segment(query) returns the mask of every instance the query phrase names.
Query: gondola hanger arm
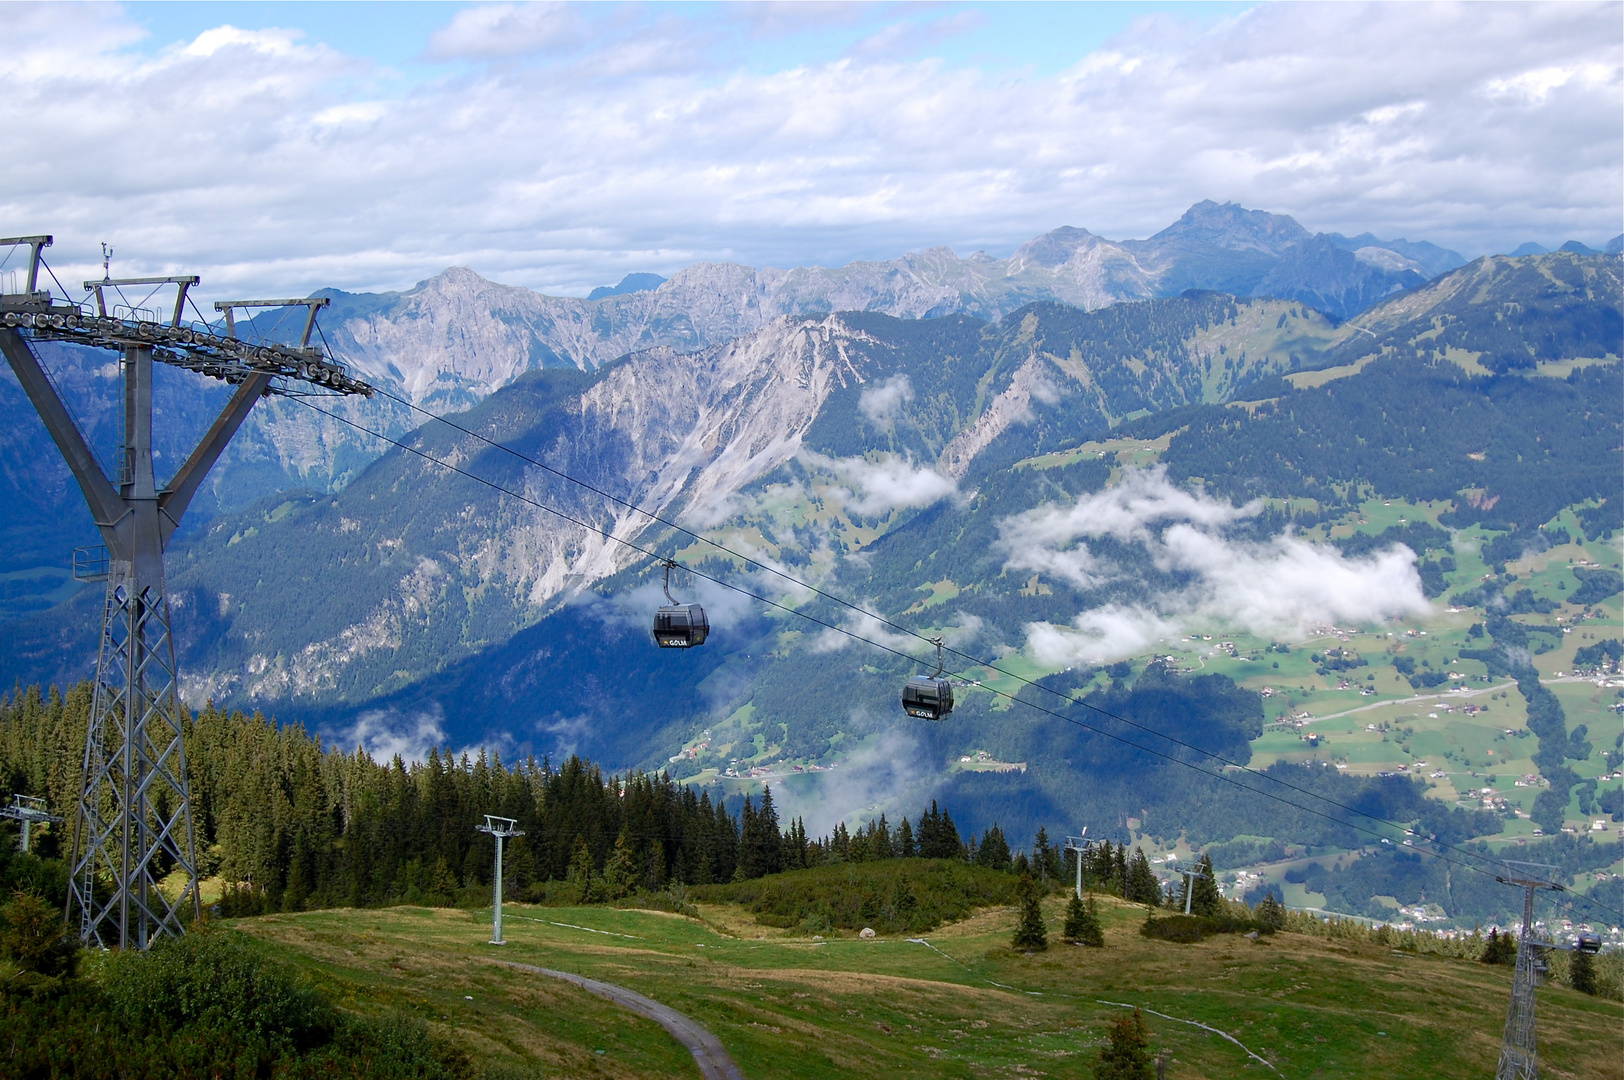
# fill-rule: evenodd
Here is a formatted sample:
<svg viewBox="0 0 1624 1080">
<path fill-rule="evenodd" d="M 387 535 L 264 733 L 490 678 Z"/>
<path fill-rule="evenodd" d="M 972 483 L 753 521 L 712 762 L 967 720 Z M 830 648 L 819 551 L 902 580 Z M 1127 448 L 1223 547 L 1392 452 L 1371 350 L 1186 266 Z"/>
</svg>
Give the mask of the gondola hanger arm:
<svg viewBox="0 0 1624 1080">
<path fill-rule="evenodd" d="M 674 559 L 669 558 L 661 561 L 665 571 L 664 580 L 664 591 L 668 601 L 672 605 L 678 604 L 670 591 L 671 577 L 672 570 L 677 568 L 678 564 Z"/>
</svg>

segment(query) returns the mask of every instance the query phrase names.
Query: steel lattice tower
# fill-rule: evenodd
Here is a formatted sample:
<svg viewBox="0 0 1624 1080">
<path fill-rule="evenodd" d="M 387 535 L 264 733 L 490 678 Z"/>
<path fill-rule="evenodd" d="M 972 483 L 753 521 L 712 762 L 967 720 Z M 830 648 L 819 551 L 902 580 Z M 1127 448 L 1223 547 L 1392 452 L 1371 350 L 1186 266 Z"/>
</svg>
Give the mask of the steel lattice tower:
<svg viewBox="0 0 1624 1080">
<path fill-rule="evenodd" d="M 75 577 L 107 582 L 92 707 L 84 750 L 82 790 L 76 812 L 67 915 L 87 945 L 145 948 L 161 935 L 178 934 L 200 913 L 193 824 L 184 747 L 184 722 L 164 572 L 163 553 L 202 481 L 261 396 L 286 390 L 287 382 L 309 382 L 332 393 L 370 395 L 371 389 L 309 343 L 316 312 L 327 299 L 221 302 L 226 332 L 204 322 L 182 322 L 187 293 L 196 276 L 87 281 L 95 307 L 59 301 L 38 287 L 42 253 L 51 236 L 0 239 L 0 248 L 29 247 L 30 261 L 25 291 L 0 296 L 0 348 L 77 480 L 106 546 L 101 557 L 75 557 Z M 116 475 L 107 476 L 32 348 L 40 340 L 65 341 L 120 353 L 123 421 Z M 171 364 L 230 382 L 237 390 L 187 460 L 161 488 L 153 467 L 152 402 L 154 361 Z M 308 308 L 299 346 L 248 342 L 237 337 L 233 309 L 297 306 Z M 173 316 L 165 323 L 134 307 L 107 309 L 107 292 L 124 286 L 172 286 L 177 289 Z M 177 874 L 183 883 L 169 895 L 160 883 Z"/>
<path fill-rule="evenodd" d="M 1535 991 L 1540 975 L 1545 971 L 1544 948 L 1532 938 L 1534 893 L 1538 890 L 1560 888 L 1548 879 L 1524 875 L 1513 877 L 1496 877 L 1503 883 L 1519 886 L 1524 890 L 1523 914 L 1517 952 L 1513 988 L 1508 1010 L 1496 1080 L 1538 1080 Z M 1541 864 L 1511 863 L 1518 866 L 1554 870 Z"/>
</svg>

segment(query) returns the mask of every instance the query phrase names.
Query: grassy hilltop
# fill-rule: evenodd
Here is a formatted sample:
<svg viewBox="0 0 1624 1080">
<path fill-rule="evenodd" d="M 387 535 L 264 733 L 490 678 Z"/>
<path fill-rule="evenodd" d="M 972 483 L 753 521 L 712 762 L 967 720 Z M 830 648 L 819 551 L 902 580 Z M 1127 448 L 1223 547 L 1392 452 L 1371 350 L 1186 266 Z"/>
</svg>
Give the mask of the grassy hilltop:
<svg viewBox="0 0 1624 1080">
<path fill-rule="evenodd" d="M 1396 950 L 1388 945 L 1283 932 L 1254 941 L 1228 934 L 1186 946 L 1140 936 L 1143 909 L 1102 897 L 1106 948 L 1088 949 L 1057 943 L 1063 897 L 1043 903 L 1054 945 L 1030 957 L 1009 949 L 1014 909 L 988 908 L 919 939 L 831 933 L 825 940 L 759 926 L 737 905 L 700 905 L 698 918 L 637 909 L 508 907 L 503 950 L 487 945 L 489 911 L 411 908 L 307 912 L 235 923 L 305 971 L 346 1007 L 366 1011 L 405 1009 L 469 1048 L 477 1059 L 541 1069 L 543 1076 L 686 1077 L 698 1074 L 689 1056 L 658 1027 L 567 985 L 500 965 L 508 961 L 566 970 L 629 987 L 689 1015 L 717 1034 L 748 1078 L 1046 1076 L 1087 1078 L 1119 1001 L 1179 1019 L 1146 1014 L 1154 1051 L 1168 1053 L 1168 1077 L 1275 1075 L 1244 1052 L 1259 1054 L 1285 1077 L 1480 1077 L 1495 1068 L 1511 969 Z M 1617 1077 L 1620 1004 L 1552 986 L 1539 991 L 1541 1063 L 1551 1077 Z M 1230 1033 L 1245 1049 L 1189 1022 Z"/>
</svg>

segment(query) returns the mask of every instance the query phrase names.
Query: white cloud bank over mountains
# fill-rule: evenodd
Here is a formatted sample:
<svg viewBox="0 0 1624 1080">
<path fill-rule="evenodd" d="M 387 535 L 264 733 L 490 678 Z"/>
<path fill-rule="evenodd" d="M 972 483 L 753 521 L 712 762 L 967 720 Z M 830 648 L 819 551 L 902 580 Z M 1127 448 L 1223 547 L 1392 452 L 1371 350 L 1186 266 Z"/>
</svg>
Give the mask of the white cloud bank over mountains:
<svg viewBox="0 0 1624 1080">
<path fill-rule="evenodd" d="M 1186 577 L 1190 583 L 1145 605 L 1111 604 L 1080 613 L 1069 626 L 1036 621 L 1026 626 L 1027 646 L 1036 661 L 1047 666 L 1101 663 L 1128 657 L 1197 630 L 1233 631 L 1289 639 L 1302 636 L 1314 627 L 1347 623 L 1368 624 L 1424 614 L 1428 609 L 1412 551 L 1400 544 L 1366 558 L 1347 559 L 1334 549 L 1285 534 L 1263 543 L 1228 539 L 1222 527 L 1259 512 L 1259 503 L 1240 507 L 1175 487 L 1159 468 L 1127 474 L 1119 485 L 1082 498 L 1070 507 L 1045 506 L 1005 519 L 1000 530 L 1008 568 L 1058 576 L 1086 589 L 1123 573 L 1088 549 L 1088 537 L 1107 537 L 1144 546 L 1159 569 Z"/>
<path fill-rule="evenodd" d="M 894 454 L 883 454 L 872 460 L 859 456 L 835 459 L 804 450 L 798 458 L 809 467 L 829 472 L 839 479 L 840 484 L 823 489 L 823 497 L 837 501 L 851 513 L 864 516 L 884 516 L 898 509 L 927 507 L 958 493 L 956 481 L 932 468 L 916 466 L 909 458 Z"/>
<path fill-rule="evenodd" d="M 869 41 L 835 60 L 770 69 L 705 51 L 702 26 L 659 9 L 497 5 L 459 10 L 430 42 L 426 58 L 448 60 L 440 76 L 405 86 L 372 63 L 286 31 L 217 27 L 181 44 L 143 54 L 136 18 L 115 5 L 4 5 L 0 111 L 8 146 L 0 161 L 0 221 L 11 234 L 54 231 L 63 281 L 97 270 L 97 242 L 113 241 L 119 272 L 200 271 L 206 300 L 223 294 L 403 287 L 457 263 L 510 283 L 577 294 L 633 270 L 669 271 L 699 260 L 835 265 L 940 243 L 1001 251 L 1064 223 L 1120 238 L 1150 234 L 1205 197 L 1296 215 L 1308 228 L 1430 239 L 1475 254 L 1528 240 L 1602 242 L 1620 230 L 1623 9 L 1617 4 L 1348 4 L 1265 4 L 1213 25 L 1152 16 L 1057 74 L 988 71 L 929 58 L 929 40 L 904 53 Z M 840 5 L 818 5 L 761 27 L 762 39 L 850 16 Z M 899 21 L 897 34 L 972 34 L 975 18 Z"/>
</svg>

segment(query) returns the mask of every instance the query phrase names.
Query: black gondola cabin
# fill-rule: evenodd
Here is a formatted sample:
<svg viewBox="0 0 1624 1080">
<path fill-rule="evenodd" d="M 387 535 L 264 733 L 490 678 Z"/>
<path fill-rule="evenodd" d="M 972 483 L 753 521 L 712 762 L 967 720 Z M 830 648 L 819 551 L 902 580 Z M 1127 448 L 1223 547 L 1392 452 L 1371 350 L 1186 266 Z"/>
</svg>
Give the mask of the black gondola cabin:
<svg viewBox="0 0 1624 1080">
<path fill-rule="evenodd" d="M 699 604 L 662 606 L 657 610 L 654 620 L 653 631 L 656 642 L 661 648 L 687 648 L 703 644 L 708 636 L 709 626 L 704 610 Z"/>
<path fill-rule="evenodd" d="M 922 676 L 908 679 L 902 691 L 902 704 L 906 714 L 911 717 L 935 721 L 942 720 L 952 712 L 954 703 L 951 684 L 948 680 Z"/>
</svg>

